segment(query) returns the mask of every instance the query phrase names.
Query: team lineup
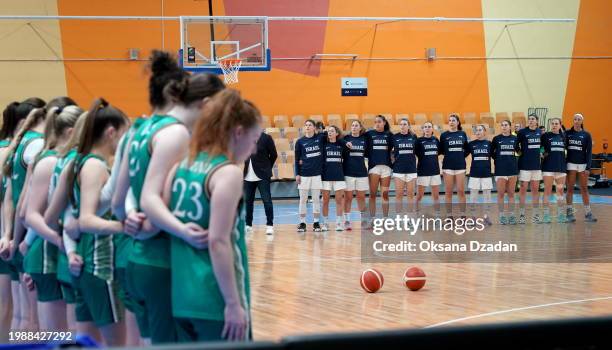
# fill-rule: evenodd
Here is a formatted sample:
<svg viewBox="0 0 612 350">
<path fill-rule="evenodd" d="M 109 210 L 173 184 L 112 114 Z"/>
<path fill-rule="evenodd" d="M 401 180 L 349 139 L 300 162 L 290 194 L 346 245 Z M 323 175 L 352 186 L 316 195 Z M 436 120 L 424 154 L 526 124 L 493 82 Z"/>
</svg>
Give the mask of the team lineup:
<svg viewBox="0 0 612 350">
<path fill-rule="evenodd" d="M 149 101 L 152 115 L 131 120 L 112 102 L 99 97 L 85 111 L 67 96 L 46 101 L 32 97 L 5 107 L 0 135 L 0 161 L 3 165 L 0 255 L 0 331 L 4 337 L 11 330 L 69 330 L 91 335 L 107 346 L 158 344 L 180 342 L 252 339 L 249 269 L 245 236 L 252 227 L 246 225 L 243 204 L 243 164 L 253 152 L 262 131 L 260 110 L 213 74 L 188 74 L 169 53 L 155 51 L 150 60 Z M 399 120 L 399 133 L 393 134 L 384 115 L 376 116 L 374 128 L 366 131 L 360 121 L 353 121 L 346 136 L 335 124 L 318 131 L 315 121 L 307 120 L 295 145 L 295 172 L 299 197 L 298 232 L 305 233 L 308 197 L 312 197 L 313 232 L 330 231 L 329 204 L 334 193 L 337 231 L 352 230 L 351 213 L 354 198 L 363 219 L 362 227 L 372 227 L 380 198 L 383 217 L 389 217 L 391 179 L 395 187 L 395 212 L 416 215 L 429 188 L 436 212 L 440 214 L 440 186 L 444 183 L 446 213 L 464 218 L 468 216 L 467 204 L 479 202 L 492 203 L 493 177 L 497 188 L 498 218 L 484 215 L 485 224 L 510 224 L 575 222 L 577 214 L 573 204 L 574 185 L 579 184 L 586 222 L 596 222 L 590 207 L 587 186 L 593 140 L 584 127 L 584 115 L 575 114 L 572 127 L 565 131 L 559 118 L 552 118 L 550 131 L 541 131 L 536 114 L 528 116 L 528 125 L 514 134 L 510 120 L 501 121 L 501 133 L 488 140 L 485 125 L 475 126 L 475 139 L 469 141 L 457 114 L 449 114 L 448 129 L 436 138 L 432 122 L 424 122 L 420 138 L 412 131 L 408 118 Z M 527 191 L 531 190 L 532 213 L 526 213 Z M 453 191 L 457 191 L 459 212 L 453 213 Z M 466 199 L 466 157 L 471 157 Z M 545 192 L 540 200 L 539 190 L 542 179 Z M 514 200 L 518 182 L 520 195 Z"/>
</svg>

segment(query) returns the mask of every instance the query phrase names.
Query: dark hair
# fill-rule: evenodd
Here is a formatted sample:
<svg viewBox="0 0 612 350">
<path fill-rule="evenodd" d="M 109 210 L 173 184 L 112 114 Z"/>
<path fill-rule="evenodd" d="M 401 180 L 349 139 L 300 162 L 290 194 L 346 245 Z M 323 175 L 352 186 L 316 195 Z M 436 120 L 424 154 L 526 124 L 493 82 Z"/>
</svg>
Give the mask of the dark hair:
<svg viewBox="0 0 612 350">
<path fill-rule="evenodd" d="M 383 130 L 385 131 L 389 131 L 390 129 L 389 123 L 388 122 L 385 117 L 386 116 L 380 115 L 378 115 L 374 118 L 378 118 L 380 119 L 384 122 L 384 126 Z"/>
<path fill-rule="evenodd" d="M 320 121 L 318 121 L 317 123 L 316 121 L 315 128 L 318 129 L 324 129 L 325 127 L 324 123 Z"/>
<path fill-rule="evenodd" d="M 534 117 L 537 121 L 539 121 L 539 117 L 535 114 L 530 114 L 529 113 L 528 118 L 530 117 Z"/>
<path fill-rule="evenodd" d="M 94 101 L 87 114 L 79 140 L 77 148 L 77 156 L 70 167 L 67 180 L 69 192 L 70 201 L 73 206 L 77 205 L 73 189 L 76 182 L 78 171 L 79 159 L 91 152 L 94 145 L 103 137 L 104 133 L 108 126 L 118 129 L 129 123 L 128 119 L 122 111 L 110 105 L 104 98 L 99 98 Z"/>
<path fill-rule="evenodd" d="M 5 176 L 9 176 L 12 174 L 13 166 L 13 159 L 15 155 L 16 150 L 23 138 L 26 132 L 32 128 L 36 124 L 45 119 L 47 112 L 45 108 L 36 108 L 32 109 L 25 119 L 25 121 L 11 141 L 11 142 L 7 149 L 7 153 L 8 155 L 5 162 L 3 166 L 3 173 Z"/>
<path fill-rule="evenodd" d="M 510 127 L 512 126 L 512 122 L 508 119 L 504 119 L 506 120 L 502 120 L 500 123 L 500 124 L 506 122 L 507 122 Z"/>
<path fill-rule="evenodd" d="M 75 105 L 76 107 L 77 103 L 71 98 L 66 96 L 61 96 L 53 99 L 49 101 L 46 105 L 47 110 L 51 110 L 51 108 L 56 107 L 57 107 L 61 110 L 66 107 L 71 105 Z"/>
<path fill-rule="evenodd" d="M 26 118 L 33 109 L 37 108 L 41 108 L 45 106 L 46 102 L 38 97 L 33 97 L 25 100 L 20 103 L 18 102 L 13 102 L 8 105 L 3 112 L 3 123 L 0 132 L 0 139 L 13 138 L 16 132 L 20 121 Z"/>
<path fill-rule="evenodd" d="M 451 113 L 449 116 L 449 118 L 455 118 L 458 124 L 457 126 L 457 130 L 463 130 L 462 127 L 461 122 L 459 116 L 455 113 Z"/>
<path fill-rule="evenodd" d="M 237 90 L 231 89 L 225 89 L 218 94 L 217 93 L 205 107 L 205 112 L 206 118 L 199 118 L 195 125 L 190 145 L 189 160 L 193 161 L 199 152 L 204 151 L 208 153 L 211 158 L 221 154 L 226 154 L 230 160 L 233 155 L 229 154 L 230 134 L 235 128 L 240 126 L 246 129 L 252 128 L 258 125 L 261 121 L 261 114 L 257 107 L 251 102 L 242 98 Z"/>
<path fill-rule="evenodd" d="M 202 73 L 186 77 L 179 81 L 172 81 L 164 88 L 163 93 L 167 99 L 181 105 L 186 106 L 196 101 L 201 100 L 207 97 L 211 97 L 225 88 L 225 85 L 217 75 L 206 73 Z"/>
<path fill-rule="evenodd" d="M 329 125 L 328 127 L 334 128 L 337 134 L 336 140 L 338 141 L 339 140 L 343 138 L 343 135 L 341 130 L 335 125 Z M 328 140 L 329 138 L 329 133 L 328 135 Z"/>
<path fill-rule="evenodd" d="M 304 126 L 307 123 L 311 123 L 316 130 L 316 123 L 315 121 L 311 119 L 308 119 L 304 121 Z"/>
<path fill-rule="evenodd" d="M 409 135 L 413 135 L 414 134 L 411 129 L 411 124 L 408 118 L 404 117 L 403 117 L 399 120 L 400 124 L 402 121 L 406 121 L 407 122 L 409 127 L 408 132 Z"/>
<path fill-rule="evenodd" d="M 171 82 L 176 81 L 180 81 L 187 77 L 188 73 L 181 68 L 174 56 L 167 52 L 158 50 L 153 50 L 150 57 L 150 63 L 148 67 L 151 73 L 148 89 L 149 89 L 149 102 L 152 107 L 156 108 L 165 106 L 168 102 L 167 98 L 164 94 L 164 88 Z"/>
</svg>

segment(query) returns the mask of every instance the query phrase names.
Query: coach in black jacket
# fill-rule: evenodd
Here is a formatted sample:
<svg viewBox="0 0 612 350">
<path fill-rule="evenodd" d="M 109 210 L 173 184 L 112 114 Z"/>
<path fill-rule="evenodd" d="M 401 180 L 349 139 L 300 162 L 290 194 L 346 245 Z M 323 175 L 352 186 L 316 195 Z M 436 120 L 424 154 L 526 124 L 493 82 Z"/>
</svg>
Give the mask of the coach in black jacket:
<svg viewBox="0 0 612 350">
<path fill-rule="evenodd" d="M 258 187 L 264 205 L 267 221 L 266 234 L 273 234 L 273 207 L 270 189 L 270 180 L 272 176 L 272 168 L 277 158 L 277 151 L 272 137 L 268 134 L 262 133 L 257 143 L 257 147 L 255 153 L 245 162 L 244 171 L 244 187 L 246 207 L 246 220 L 247 232 L 252 230 L 253 215 L 255 192 Z"/>
</svg>

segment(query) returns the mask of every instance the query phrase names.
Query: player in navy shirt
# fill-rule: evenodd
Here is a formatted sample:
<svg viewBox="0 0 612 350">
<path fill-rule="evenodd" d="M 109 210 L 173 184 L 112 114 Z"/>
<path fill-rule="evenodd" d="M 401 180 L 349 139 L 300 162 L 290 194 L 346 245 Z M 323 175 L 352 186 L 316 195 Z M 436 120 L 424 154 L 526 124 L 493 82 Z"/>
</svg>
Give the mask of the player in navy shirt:
<svg viewBox="0 0 612 350">
<path fill-rule="evenodd" d="M 553 182 L 556 188 L 557 214 L 557 220 L 562 223 L 566 221 L 564 206 L 564 189 L 566 177 L 566 148 L 565 136 L 561 127 L 561 118 L 553 118 L 550 120 L 551 126 L 551 131 L 544 133 L 541 138 L 541 148 L 543 151 L 542 172 L 544 181 L 544 193 L 543 200 L 544 208 L 543 223 L 551 223 L 551 215 L 549 199 L 552 192 Z"/>
<path fill-rule="evenodd" d="M 322 196 L 323 202 L 322 212 L 323 214 L 323 220 L 322 231 L 328 231 L 328 223 L 329 203 L 331 191 L 334 191 L 336 207 L 336 231 L 344 231 L 343 223 L 344 193 L 346 186 L 343 168 L 343 155 L 345 143 L 341 140 L 342 136 L 338 127 L 332 125 L 327 128 L 327 142 L 324 148 L 324 158 L 322 178 L 323 184 Z"/>
<path fill-rule="evenodd" d="M 376 213 L 377 196 L 379 185 L 381 190 L 383 215 L 387 218 L 389 210 L 389 188 L 392 174 L 391 163 L 392 136 L 388 122 L 384 116 L 378 115 L 375 119 L 374 129 L 367 131 L 365 134 L 368 145 L 368 154 L 369 186 L 370 191 L 369 202 L 369 209 L 371 217 L 375 217 Z"/>
<path fill-rule="evenodd" d="M 517 136 L 513 135 L 511 131 L 512 124 L 508 119 L 501 122 L 501 134 L 495 136 L 492 141 L 492 156 L 494 160 L 495 168 L 495 175 L 497 194 L 497 200 L 500 217 L 499 220 L 502 225 L 509 224 L 516 224 L 515 209 L 515 196 L 516 184 L 518 176 L 518 163 L 516 153 L 518 147 Z M 507 193 L 508 200 L 508 209 L 506 213 L 504 209 L 504 198 Z"/>
<path fill-rule="evenodd" d="M 417 204 L 421 201 L 428 186 L 431 186 L 432 198 L 437 209 L 439 205 L 439 188 L 441 181 L 438 156 L 440 153 L 440 142 L 433 134 L 433 124 L 430 122 L 425 122 L 422 126 L 423 136 L 418 138 L 415 148 L 415 153 L 418 159 L 417 168 Z"/>
<path fill-rule="evenodd" d="M 343 166 L 346 185 L 344 215 L 344 225 L 346 230 L 351 230 L 350 215 L 353 196 L 353 191 L 356 191 L 357 203 L 360 212 L 363 216 L 366 210 L 365 195 L 369 187 L 368 172 L 365 160 L 367 158 L 368 146 L 364 128 L 360 121 L 354 120 L 351 125 L 351 133 L 343 138 L 345 142 L 351 144 L 351 149 L 345 148 L 343 156 Z"/>
<path fill-rule="evenodd" d="M 542 132 L 538 125 L 538 116 L 531 114 L 528 118 L 528 126 L 518 132 L 517 137 L 518 148 L 520 153 L 518 164 L 519 169 L 520 193 L 519 191 L 520 214 L 518 222 L 522 224 L 526 223 L 525 207 L 527 190 L 530 186 L 533 206 L 533 216 L 532 221 L 537 224 L 541 221 L 539 213 L 539 184 L 542 179 L 541 166 L 540 144 Z"/>
<path fill-rule="evenodd" d="M 486 139 L 486 129 L 484 125 L 476 125 L 476 139 L 469 142 L 468 147 L 468 152 L 471 156 L 472 160 L 470 171 L 468 186 L 470 190 L 470 202 L 472 205 L 472 212 L 474 212 L 478 198 L 479 189 L 483 191 L 485 207 L 484 220 L 489 225 L 493 224 L 489 218 L 487 209 L 489 204 L 492 203 L 491 196 L 491 192 L 493 187 L 491 169 L 491 163 L 492 145 L 490 141 Z"/>
<path fill-rule="evenodd" d="M 574 186 L 576 182 L 576 178 L 578 178 L 582 200 L 585 211 L 585 222 L 596 222 L 597 220 L 593 215 L 590 205 L 590 201 L 588 189 L 588 178 L 591 167 L 592 153 L 592 139 L 590 134 L 584 128 L 584 116 L 581 114 L 575 114 L 573 118 L 573 127 L 566 132 L 567 154 L 567 187 L 566 202 L 567 206 L 566 213 L 568 222 L 575 222 L 575 215 L 573 205 Z"/>
<path fill-rule="evenodd" d="M 458 115 L 453 113 L 449 117 L 449 130 L 442 133 L 440 137 L 441 152 L 444 156 L 442 165 L 445 190 L 445 200 L 447 211 L 452 216 L 452 206 L 453 190 L 456 188 L 459 199 L 461 215 L 465 216 L 465 181 L 466 165 L 465 158 L 467 155 L 467 146 L 469 141 L 466 134 L 462 129 L 461 123 Z"/>
<path fill-rule="evenodd" d="M 321 231 L 319 220 L 320 212 L 320 203 L 319 198 L 322 185 L 323 154 L 327 138 L 325 133 L 315 134 L 315 122 L 312 120 L 307 120 L 304 124 L 303 132 L 304 136 L 297 140 L 294 147 L 295 155 L 295 170 L 300 199 L 299 204 L 299 208 L 300 222 L 298 226 L 298 232 L 305 232 L 306 228 L 305 218 L 307 209 L 306 206 L 309 192 L 310 190 L 313 202 L 313 212 L 314 220 L 313 229 L 316 233 Z"/>
<path fill-rule="evenodd" d="M 403 212 L 403 200 L 404 190 L 408 191 L 407 192 L 408 207 L 413 211 L 415 184 L 417 178 L 415 148 L 417 140 L 417 136 L 410 130 L 410 124 L 407 118 L 404 118 L 399 121 L 400 131 L 393 135 L 393 176 L 395 180 L 396 208 L 397 213 Z"/>
</svg>

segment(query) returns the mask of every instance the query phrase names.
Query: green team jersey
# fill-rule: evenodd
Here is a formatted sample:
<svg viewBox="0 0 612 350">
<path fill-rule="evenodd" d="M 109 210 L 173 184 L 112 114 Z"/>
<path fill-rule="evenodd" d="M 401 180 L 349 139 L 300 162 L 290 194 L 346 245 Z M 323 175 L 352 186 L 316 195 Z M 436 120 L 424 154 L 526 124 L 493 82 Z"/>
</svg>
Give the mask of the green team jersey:
<svg viewBox="0 0 612 350">
<path fill-rule="evenodd" d="M 116 268 L 123 268 L 127 267 L 128 260 L 133 244 L 133 239 L 129 236 L 125 234 L 121 234 L 116 237 L 115 241 L 116 245 L 115 264 Z M 123 156 L 126 147 L 130 139 L 134 133 L 146 119 L 142 118 L 137 118 L 132 125 L 124 135 L 121 140 L 119 146 L 120 154 Z M 115 159 L 115 162 L 122 160 L 120 159 Z"/>
<path fill-rule="evenodd" d="M 36 236 L 24 259 L 24 271 L 28 273 L 49 274 L 55 274 L 57 270 L 58 247 L 48 241 L 37 235 Z M 35 169 L 36 165 L 42 160 L 48 157 L 57 157 L 57 151 L 53 150 L 47 150 L 38 155 L 36 161 L 34 164 L 33 169 Z"/>
<path fill-rule="evenodd" d="M 163 115 L 153 115 L 152 117 L 144 121 L 135 132 L 129 146 L 129 168 L 130 186 L 139 206 L 139 204 L 147 171 L 151 158 L 151 142 L 156 133 L 166 127 L 180 122 L 176 119 L 172 117 Z M 146 240 L 134 240 L 132 250 L 128 261 L 143 265 L 165 268 L 169 268 L 170 252 L 170 244 L 168 234 L 162 232 Z"/>
<path fill-rule="evenodd" d="M 0 201 L 2 201 L 4 200 L 4 196 L 6 192 L 7 181 L 6 180 L 4 176 L 2 176 L 0 190 Z M 7 147 L 10 145 L 10 141 L 8 140 L 0 140 L 0 149 L 2 149 Z"/>
<path fill-rule="evenodd" d="M 25 181 L 28 166 L 25 162 L 24 157 L 25 150 L 30 143 L 35 140 L 43 137 L 43 134 L 29 130 L 25 132 L 25 133 L 20 143 L 16 148 L 12 161 L 13 163 L 11 183 L 12 194 L 12 198 L 15 208 L 19 200 Z"/>
<path fill-rule="evenodd" d="M 58 159 L 52 175 L 50 187 L 50 191 L 54 192 L 57 187 L 61 174 L 65 167 L 75 158 L 77 153 L 76 149 L 72 149 L 63 157 Z M 58 259 L 57 274 L 57 279 L 65 283 L 70 284 L 72 283 L 72 276 L 69 270 L 68 261 L 67 257 L 65 252 L 58 250 L 58 254 L 57 261 Z M 62 235 L 63 233 L 62 225 L 61 224 L 62 218 L 60 218 L 60 225 L 59 234 Z"/>
<path fill-rule="evenodd" d="M 116 235 L 101 235 L 82 232 L 77 244 L 77 252 L 84 260 L 83 271 L 105 280 L 112 280 L 114 277 L 114 264 L 115 244 L 114 239 Z M 73 192 L 75 200 L 73 211 L 73 216 L 78 219 L 80 215 L 80 196 L 81 192 L 78 179 L 80 172 L 86 161 L 93 158 L 98 159 L 106 163 L 101 157 L 90 153 L 84 156 L 78 156 L 76 160 L 76 172 L 77 180 L 74 185 Z M 107 219 L 110 218 L 110 212 L 101 216 Z"/>
<path fill-rule="evenodd" d="M 208 249 L 198 250 L 182 240 L 173 236 L 171 248 L 172 267 L 172 296 L 173 316 L 176 317 L 223 321 L 225 303 L 214 273 L 212 262 Z M 170 208 L 175 216 L 183 222 L 195 222 L 205 229 L 209 228 L 210 212 L 210 199 L 206 189 L 211 174 L 222 166 L 228 163 L 227 156 L 217 156 L 210 159 L 206 153 L 199 153 L 193 163 L 189 164 L 188 159 L 183 160 L 180 164 L 173 181 Z M 231 237 L 236 284 L 242 305 L 249 315 L 250 297 L 249 276 L 245 235 L 244 209 L 241 202 L 235 213 L 226 213 L 236 217 Z"/>
</svg>

